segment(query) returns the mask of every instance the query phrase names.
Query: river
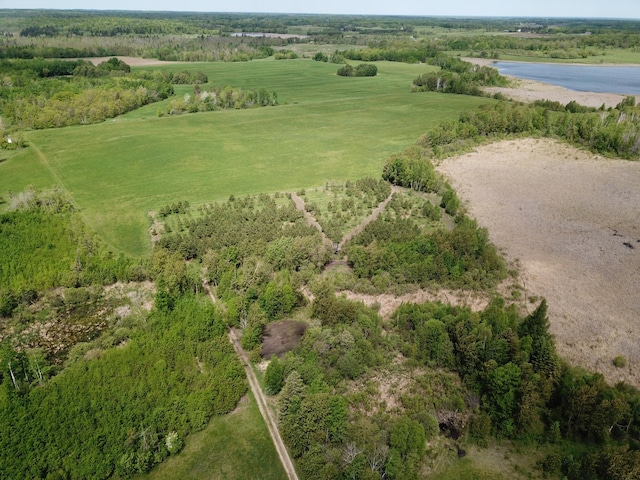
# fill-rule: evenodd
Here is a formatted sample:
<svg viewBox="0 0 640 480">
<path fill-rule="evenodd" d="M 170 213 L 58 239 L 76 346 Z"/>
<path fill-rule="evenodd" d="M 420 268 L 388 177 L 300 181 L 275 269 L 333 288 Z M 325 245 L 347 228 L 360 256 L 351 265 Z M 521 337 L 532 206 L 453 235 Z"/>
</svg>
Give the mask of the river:
<svg viewBox="0 0 640 480">
<path fill-rule="evenodd" d="M 502 74 L 561 86 L 575 91 L 616 93 L 627 95 L 640 95 L 640 66 L 602 66 L 511 62 L 498 61 L 492 65 Z"/>
</svg>

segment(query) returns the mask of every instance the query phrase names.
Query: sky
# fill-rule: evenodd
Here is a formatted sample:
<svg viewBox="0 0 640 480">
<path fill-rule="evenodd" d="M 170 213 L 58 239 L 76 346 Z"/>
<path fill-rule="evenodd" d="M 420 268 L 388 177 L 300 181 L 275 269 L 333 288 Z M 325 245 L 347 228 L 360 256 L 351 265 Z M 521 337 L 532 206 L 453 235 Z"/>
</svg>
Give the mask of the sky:
<svg viewBox="0 0 640 480">
<path fill-rule="evenodd" d="M 90 9 L 103 10 L 201 11 L 210 12 L 250 12 L 295 13 L 352 14 L 437 16 L 575 17 L 584 18 L 588 17 L 640 19 L 640 0 L 443 0 L 395 0 L 391 1 L 369 0 L 262 0 L 185 0 L 179 1 L 169 0 L 0 0 L 0 8 Z"/>
</svg>

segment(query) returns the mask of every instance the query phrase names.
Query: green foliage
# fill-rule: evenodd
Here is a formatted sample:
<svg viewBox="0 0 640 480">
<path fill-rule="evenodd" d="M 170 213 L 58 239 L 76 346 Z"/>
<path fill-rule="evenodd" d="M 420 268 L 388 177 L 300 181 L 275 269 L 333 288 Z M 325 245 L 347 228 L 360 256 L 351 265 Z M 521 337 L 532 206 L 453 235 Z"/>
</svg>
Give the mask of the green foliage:
<svg viewBox="0 0 640 480">
<path fill-rule="evenodd" d="M 404 459 L 413 455 L 419 458 L 424 454 L 426 438 L 425 432 L 423 426 L 419 423 L 404 416 L 400 416 L 394 423 L 390 431 L 390 438 L 389 443 L 391 448 L 399 452 L 400 456 Z"/>
<path fill-rule="evenodd" d="M 515 432 L 514 415 L 518 406 L 518 394 L 521 384 L 521 369 L 515 364 L 511 362 L 504 365 L 496 367 L 490 364 L 487 368 L 487 383 L 486 388 L 488 399 L 488 407 L 491 417 L 497 428 L 498 432 L 507 436 L 512 436 Z"/>
<path fill-rule="evenodd" d="M 128 65 L 115 57 L 95 67 L 84 61 L 73 62 L 30 60 L 3 61 L 0 65 L 0 69 L 6 80 L 0 87 L 0 110 L 5 120 L 14 127 L 39 129 L 100 122 L 167 97 L 173 93 L 173 86 L 161 75 L 144 75 L 132 74 Z M 60 77 L 72 73 L 72 77 Z"/>
<path fill-rule="evenodd" d="M 0 472 L 5 478 L 40 477 L 47 472 L 62 471 L 64 476 L 83 478 L 106 478 L 112 475 L 125 476 L 148 469 L 178 447 L 182 436 L 205 426 L 209 417 L 230 412 L 246 389 L 243 371 L 226 337 L 224 324 L 207 299 L 188 296 L 179 299 L 173 311 L 163 314 L 158 311 L 149 318 L 147 328 L 132 335 L 125 348 L 106 349 L 98 359 L 78 361 L 43 386 L 29 389 L 21 384 L 17 390 L 12 383 L 5 356 L 2 360 L 2 383 L 0 421 L 3 432 L 16 432 L 1 437 Z M 13 455 L 19 450 L 25 455 Z M 37 443 L 38 449 L 28 448 Z"/>
<path fill-rule="evenodd" d="M 280 50 L 276 52 L 274 56 L 275 60 L 289 60 L 298 58 L 298 56 L 294 51 L 285 49 L 286 50 Z"/>
<path fill-rule="evenodd" d="M 273 356 L 265 372 L 265 392 L 269 395 L 274 395 L 280 392 L 284 384 L 284 369 L 277 356 Z"/>
<path fill-rule="evenodd" d="M 60 286 L 85 286 L 93 284 L 109 284 L 119 280 L 125 281 L 137 276 L 136 271 L 143 277 L 135 280 L 143 280 L 146 276 L 142 265 L 121 255 L 115 255 L 94 235 L 88 231 L 77 215 L 67 197 L 58 190 L 41 192 L 31 189 L 11 196 L 10 201 L 16 210 L 0 214 L 0 248 L 3 253 L 3 260 L 0 264 L 0 292 L 20 297 L 24 291 L 34 290 L 39 291 Z M 5 302 L 6 309 L 10 304 Z"/>
<path fill-rule="evenodd" d="M 329 57 L 323 53 L 322 52 L 318 52 L 314 55 L 313 60 L 316 61 L 323 62 L 327 62 L 329 61 Z"/>
<path fill-rule="evenodd" d="M 186 444 L 180 455 L 175 456 L 171 455 L 167 460 L 153 468 L 148 474 L 135 477 L 141 480 L 165 480 L 225 476 L 230 479 L 253 478 L 257 473 L 263 480 L 282 480 L 286 475 L 265 424 L 262 418 L 256 402 L 249 392 L 239 404 L 232 414 L 214 417 L 203 431 L 189 435 Z"/>
<path fill-rule="evenodd" d="M 447 55 L 440 55 L 430 60 L 431 64 L 440 66 L 441 70 L 437 72 L 430 72 L 413 79 L 413 91 L 433 91 L 469 95 L 482 96 L 481 86 L 503 86 L 507 84 L 507 80 L 499 74 L 497 69 L 485 66 L 480 67 Z"/>
<path fill-rule="evenodd" d="M 613 363 L 617 368 L 622 368 L 626 367 L 627 363 L 626 357 L 622 356 L 618 356 L 614 358 Z"/>
<path fill-rule="evenodd" d="M 414 283 L 427 286 L 433 282 L 458 287 L 474 288 L 493 284 L 505 276 L 505 267 L 494 246 L 489 242 L 487 230 L 478 228 L 476 222 L 463 216 L 452 230 L 440 229 L 427 233 L 422 233 L 414 220 L 397 217 L 383 216 L 372 222 L 345 248 L 354 271 L 357 276 L 374 280 L 385 271 L 399 284 Z"/>
<path fill-rule="evenodd" d="M 298 302 L 297 297 L 288 279 L 285 279 L 283 284 L 279 284 L 273 281 L 268 283 L 258 300 L 262 309 L 270 319 L 276 319 L 291 312 Z"/>
<path fill-rule="evenodd" d="M 440 206 L 445 209 L 446 213 L 452 216 L 456 216 L 458 213 L 461 205 L 460 201 L 457 196 L 456 192 L 449 186 L 451 185 L 446 184 L 444 193 L 442 194 L 442 198 Z"/>
<path fill-rule="evenodd" d="M 278 98 L 276 92 L 270 93 L 264 88 L 243 91 L 241 88 L 234 88 L 227 86 L 223 88 L 219 87 L 213 87 L 209 90 L 202 90 L 197 84 L 192 95 L 186 94 L 182 100 L 174 100 L 168 103 L 166 110 L 167 113 L 172 115 L 184 113 L 206 112 L 227 109 L 241 109 L 266 106 L 274 106 L 278 105 Z"/>
<path fill-rule="evenodd" d="M 341 241 L 350 230 L 357 227 L 382 202 L 391 195 L 391 186 L 381 178 L 377 180 L 369 177 L 365 177 L 354 181 L 348 180 L 344 182 L 326 182 L 324 188 L 319 188 L 307 191 L 305 195 L 305 209 L 312 214 L 328 238 L 337 243 Z"/>
<path fill-rule="evenodd" d="M 382 178 L 393 184 L 410 188 L 417 191 L 435 191 L 436 181 L 435 171 L 431 162 L 427 161 L 423 158 L 420 149 L 414 147 L 406 150 L 401 154 L 390 157 L 383 169 Z"/>
<path fill-rule="evenodd" d="M 620 109 L 611 109 L 605 112 L 581 106 L 572 101 L 564 107 L 552 102 L 537 102 L 530 104 L 500 102 L 463 113 L 457 122 L 451 123 L 447 122 L 424 135 L 419 143 L 425 148 L 424 154 L 428 157 L 436 157 L 454 153 L 461 148 L 468 148 L 470 142 L 477 142 L 485 138 L 500 138 L 501 136 L 514 134 L 541 135 L 561 138 L 601 154 L 631 159 L 640 156 L 640 141 L 637 132 L 639 119 L 636 108 L 626 104 Z"/>
<path fill-rule="evenodd" d="M 377 67 L 372 64 L 363 64 L 356 65 L 355 69 L 351 64 L 346 64 L 337 71 L 337 75 L 341 76 L 352 77 L 372 77 L 377 75 Z"/>
</svg>

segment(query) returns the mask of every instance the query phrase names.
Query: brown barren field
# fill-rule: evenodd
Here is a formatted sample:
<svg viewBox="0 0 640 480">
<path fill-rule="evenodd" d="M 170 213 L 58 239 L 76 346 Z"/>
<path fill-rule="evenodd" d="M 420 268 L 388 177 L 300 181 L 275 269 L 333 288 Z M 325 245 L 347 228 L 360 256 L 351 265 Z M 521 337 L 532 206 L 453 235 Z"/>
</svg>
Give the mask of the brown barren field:
<svg viewBox="0 0 640 480">
<path fill-rule="evenodd" d="M 517 262 L 526 294 L 546 298 L 548 302 L 551 331 L 555 336 L 559 353 L 568 361 L 603 373 L 609 382 L 625 381 L 640 387 L 640 224 L 640 162 L 606 159 L 548 139 L 526 139 L 501 142 L 479 148 L 473 153 L 445 160 L 438 167 L 450 180 L 467 206 L 469 213 L 489 230 L 492 241 L 503 250 L 508 260 Z M 619 354 L 627 358 L 627 367 L 615 368 L 612 361 Z"/>
</svg>

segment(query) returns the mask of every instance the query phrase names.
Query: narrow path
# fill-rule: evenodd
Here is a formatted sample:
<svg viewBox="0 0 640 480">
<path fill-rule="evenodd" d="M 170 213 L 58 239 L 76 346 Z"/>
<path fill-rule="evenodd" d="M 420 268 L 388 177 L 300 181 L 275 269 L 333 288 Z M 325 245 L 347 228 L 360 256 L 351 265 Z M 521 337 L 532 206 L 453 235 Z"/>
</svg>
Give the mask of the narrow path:
<svg viewBox="0 0 640 480">
<path fill-rule="evenodd" d="M 350 240 L 355 236 L 363 231 L 366 226 L 373 221 L 385 210 L 387 205 L 390 201 L 395 193 L 402 191 L 398 186 L 392 185 L 390 195 L 373 210 L 371 214 L 367 217 L 358 225 L 345 235 L 339 243 L 339 250 Z"/>
<path fill-rule="evenodd" d="M 284 443 L 281 437 L 277 426 L 277 422 L 269 407 L 266 399 L 253 370 L 250 362 L 239 340 L 236 329 L 232 328 L 229 331 L 229 337 L 236 353 L 242 362 L 250 387 L 258 405 L 259 410 L 264 420 L 284 469 L 289 480 L 298 480 L 295 468 Z M 207 283 L 203 280 L 203 286 L 209 295 L 213 303 L 216 304 L 216 299 Z"/>
<path fill-rule="evenodd" d="M 60 187 L 67 195 L 75 208 L 79 210 L 71 194 L 57 173 L 53 168 L 44 154 L 37 146 L 32 140 L 28 139 L 29 145 L 36 153 L 41 162 L 49 172 Z"/>
<path fill-rule="evenodd" d="M 291 193 L 291 198 L 295 205 L 298 210 L 302 212 L 308 224 L 313 227 L 317 229 L 320 233 L 324 242 L 333 247 L 333 242 L 327 237 L 323 230 L 321 226 L 317 221 L 305 208 L 305 202 L 294 192 Z"/>
<path fill-rule="evenodd" d="M 298 480 L 298 478 L 293 464 L 280 435 L 275 418 L 268 406 L 267 402 L 246 354 L 242 348 L 237 333 L 236 329 L 230 328 L 229 335 L 237 355 L 242 360 L 246 375 L 255 398 L 256 398 L 260 412 L 264 419 L 285 471 L 290 480 Z"/>
<path fill-rule="evenodd" d="M 393 196 L 393 194 L 401 191 L 401 188 L 394 185 L 392 185 L 390 195 L 377 206 L 368 217 L 367 217 L 358 225 L 348 232 L 338 244 L 339 250 L 350 240 L 364 229 L 367 225 L 373 221 L 385 210 L 387 205 Z M 308 224 L 316 228 L 321 234 L 325 242 L 333 246 L 333 242 L 326 236 L 321 226 L 313 216 L 305 208 L 304 200 L 300 198 L 297 194 L 292 192 L 291 194 L 291 198 L 298 210 L 302 212 Z"/>
</svg>

